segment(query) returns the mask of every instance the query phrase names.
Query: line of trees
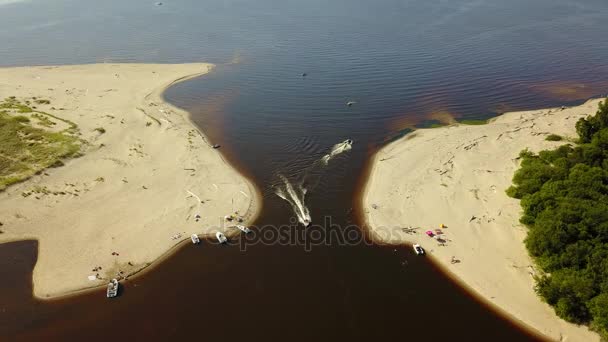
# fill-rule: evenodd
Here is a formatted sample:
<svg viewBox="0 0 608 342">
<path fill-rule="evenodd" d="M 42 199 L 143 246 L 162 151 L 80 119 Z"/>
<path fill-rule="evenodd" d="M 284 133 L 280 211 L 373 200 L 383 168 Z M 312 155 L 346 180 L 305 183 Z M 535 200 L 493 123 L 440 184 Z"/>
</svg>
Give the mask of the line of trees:
<svg viewBox="0 0 608 342">
<path fill-rule="evenodd" d="M 608 340 L 608 103 L 603 101 L 595 115 L 579 120 L 575 126 L 579 138 L 576 144 L 563 145 L 554 150 L 545 150 L 536 154 L 526 150 L 520 152 L 521 166 L 512 179 L 514 184 L 507 191 L 507 195 L 519 199 L 524 212 L 520 221 L 530 229 L 525 242 L 528 251 L 545 274 L 537 278 L 537 293 L 548 303 L 553 306 L 558 315 L 568 321 L 580 324 L 588 324 Z"/>
</svg>

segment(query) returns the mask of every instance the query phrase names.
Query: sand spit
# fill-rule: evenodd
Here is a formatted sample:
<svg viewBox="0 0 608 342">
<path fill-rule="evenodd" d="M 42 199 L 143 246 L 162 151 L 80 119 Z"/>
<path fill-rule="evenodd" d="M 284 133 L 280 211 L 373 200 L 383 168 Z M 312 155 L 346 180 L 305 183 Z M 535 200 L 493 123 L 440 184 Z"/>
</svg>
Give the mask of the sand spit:
<svg viewBox="0 0 608 342">
<path fill-rule="evenodd" d="M 455 125 L 433 129 L 420 129 L 383 148 L 373 159 L 371 172 L 363 198 L 363 206 L 367 223 L 375 238 L 388 244 L 409 243 L 420 243 L 443 268 L 488 301 L 516 319 L 554 340 L 563 341 L 599 341 L 599 336 L 586 328 L 568 323 L 558 318 L 551 307 L 541 301 L 534 292 L 533 276 L 537 271 L 523 244 L 527 229 L 518 222 L 521 211 L 518 201 L 508 197 L 505 193 L 519 164 L 518 153 L 525 148 L 535 151 L 555 147 L 566 142 L 549 142 L 544 139 L 549 133 L 558 134 L 571 139 L 575 138 L 575 123 L 579 118 L 594 114 L 600 101 L 596 99 L 577 107 L 549 109 L 507 113 L 492 120 L 489 124 L 479 126 Z M 424 231 L 440 229 L 442 233 L 439 240 L 426 236 Z"/>
<path fill-rule="evenodd" d="M 203 135 L 190 121 L 187 113 L 164 102 L 160 95 L 172 83 L 209 72 L 213 65 L 198 63 L 194 64 L 100 64 L 65 66 L 0 68 L 0 98 L 15 96 L 18 100 L 34 97 L 48 99 L 51 103 L 36 105 L 37 109 L 76 122 L 86 143 L 84 156 L 69 161 L 62 167 L 49 169 L 25 182 L 11 186 L 0 194 L 1 243 L 25 239 L 39 239 L 39 256 L 33 275 L 34 295 L 40 298 L 50 298 L 105 284 L 112 277 L 134 274 L 151 264 L 193 233 L 212 234 L 224 223 L 223 217 L 236 211 L 248 221 L 257 213 L 258 193 L 251 183 L 234 170 L 210 144 Z M 201 215 L 200 221 L 195 220 L 196 213 Z"/>
</svg>

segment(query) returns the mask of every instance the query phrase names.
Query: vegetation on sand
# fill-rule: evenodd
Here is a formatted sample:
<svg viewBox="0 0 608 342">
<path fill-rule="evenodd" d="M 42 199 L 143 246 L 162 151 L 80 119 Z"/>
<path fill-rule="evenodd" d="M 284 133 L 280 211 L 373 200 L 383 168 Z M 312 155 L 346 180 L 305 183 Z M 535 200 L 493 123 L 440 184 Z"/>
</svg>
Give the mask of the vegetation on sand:
<svg viewBox="0 0 608 342">
<path fill-rule="evenodd" d="M 76 156 L 80 152 L 81 142 L 77 136 L 78 132 L 77 126 L 73 123 L 33 109 L 21 103 L 16 99 L 12 97 L 0 102 L 0 191 L 4 190 L 7 186 L 26 179 L 46 168 L 64 165 L 62 159 Z M 42 127 L 53 125 L 48 123 L 60 121 L 68 127 L 60 131 L 52 131 L 32 125 L 31 118 L 22 114 L 27 113 L 42 123 Z"/>
<path fill-rule="evenodd" d="M 468 125 L 484 125 L 488 123 L 488 120 L 474 119 L 464 119 L 457 121 L 461 124 Z"/>
<path fill-rule="evenodd" d="M 521 152 L 521 168 L 516 172 L 513 180 L 514 185 L 507 190 L 508 195 L 520 199 L 524 212 L 521 221 L 530 228 L 525 243 L 528 250 L 544 273 L 537 278 L 537 293 L 548 303 L 553 306 L 558 315 L 570 322 L 588 324 L 606 339 L 608 335 L 608 105 L 605 101 L 600 106 L 595 116 L 579 120 L 575 126 L 580 140 L 576 145 L 564 145 L 554 150 L 546 150 L 535 154 L 526 150 Z"/>
<path fill-rule="evenodd" d="M 554 134 L 549 134 L 545 139 L 545 140 L 550 141 L 560 141 L 564 139 L 559 135 L 555 134 Z"/>
</svg>

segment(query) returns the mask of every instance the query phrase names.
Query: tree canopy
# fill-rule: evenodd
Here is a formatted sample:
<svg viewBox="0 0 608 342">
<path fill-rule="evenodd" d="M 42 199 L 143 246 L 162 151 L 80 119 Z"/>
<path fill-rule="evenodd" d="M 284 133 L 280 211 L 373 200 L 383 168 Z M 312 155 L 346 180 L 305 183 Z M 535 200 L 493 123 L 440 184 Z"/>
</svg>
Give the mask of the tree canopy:
<svg viewBox="0 0 608 342">
<path fill-rule="evenodd" d="M 529 252 L 544 273 L 537 280 L 537 293 L 548 303 L 553 306 L 558 315 L 568 321 L 581 324 L 589 324 L 604 337 L 608 339 L 608 103 L 602 101 L 596 114 L 578 121 L 575 127 L 580 140 L 575 144 L 564 145 L 552 150 L 545 150 L 536 154 L 526 150 L 520 152 L 521 166 L 515 173 L 512 186 L 506 191 L 509 196 L 520 199 L 523 212 L 521 220 L 529 229 L 525 243 Z"/>
</svg>

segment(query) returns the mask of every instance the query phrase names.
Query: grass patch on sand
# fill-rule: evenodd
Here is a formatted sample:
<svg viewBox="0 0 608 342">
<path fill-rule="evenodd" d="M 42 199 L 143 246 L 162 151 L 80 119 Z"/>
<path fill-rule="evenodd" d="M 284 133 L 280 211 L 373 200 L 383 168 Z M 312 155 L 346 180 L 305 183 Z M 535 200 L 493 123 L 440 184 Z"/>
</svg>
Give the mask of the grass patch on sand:
<svg viewBox="0 0 608 342">
<path fill-rule="evenodd" d="M 466 125 L 484 125 L 488 123 L 488 121 L 487 120 L 475 119 L 462 119 L 464 120 L 459 120 L 458 123 Z"/>
<path fill-rule="evenodd" d="M 45 127 L 49 128 L 57 124 L 56 123 L 56 122 L 52 120 L 46 115 L 37 113 L 33 113 L 31 116 L 36 119 L 38 120 L 38 124 Z"/>
<path fill-rule="evenodd" d="M 47 168 L 62 166 L 65 159 L 79 155 L 82 141 L 78 137 L 78 127 L 74 123 L 31 108 L 21 103 L 17 99 L 10 97 L 0 103 L 0 192 L 10 185 L 22 181 Z M 60 131 L 52 131 L 32 125 L 30 117 L 21 114 L 27 113 L 39 121 L 45 122 L 49 126 L 54 126 L 48 122 L 63 121 L 68 127 Z"/>
</svg>

